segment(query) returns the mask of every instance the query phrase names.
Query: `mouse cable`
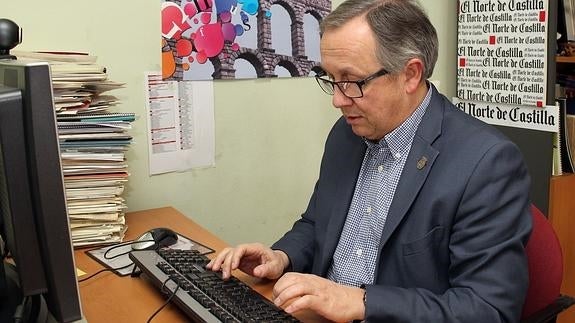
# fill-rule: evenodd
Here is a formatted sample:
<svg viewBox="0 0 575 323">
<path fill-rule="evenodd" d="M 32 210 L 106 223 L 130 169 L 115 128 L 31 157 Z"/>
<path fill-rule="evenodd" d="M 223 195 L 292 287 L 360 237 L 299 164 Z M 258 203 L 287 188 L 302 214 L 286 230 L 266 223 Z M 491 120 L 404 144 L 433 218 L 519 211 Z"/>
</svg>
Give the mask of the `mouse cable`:
<svg viewBox="0 0 575 323">
<path fill-rule="evenodd" d="M 176 283 L 176 287 L 174 290 L 163 305 L 160 307 L 151 315 L 147 321 L 147 323 L 150 323 L 158 313 L 164 309 L 172 300 L 178 291 L 180 287 L 180 285 Z M 167 292 L 163 289 L 165 288 L 168 281 L 172 280 L 171 276 L 163 282 L 161 289 L 159 290 L 165 293 Z"/>
<path fill-rule="evenodd" d="M 109 271 L 113 271 L 127 268 L 130 266 L 135 265 L 132 263 L 129 264 L 121 267 L 115 268 L 106 268 L 96 272 L 87 277 L 82 278 L 78 280 L 78 282 L 82 282 L 87 280 L 103 272 Z"/>
<path fill-rule="evenodd" d="M 150 240 L 143 240 L 141 241 L 133 240 L 119 244 L 113 246 L 106 250 L 103 256 L 105 258 L 104 259 L 108 260 L 116 258 L 127 254 L 131 252 L 133 250 L 129 250 L 125 252 L 114 255 L 109 257 L 107 256 L 109 252 L 115 249 L 129 245 L 130 245 L 138 243 L 150 242 L 154 242 L 153 238 Z"/>
</svg>

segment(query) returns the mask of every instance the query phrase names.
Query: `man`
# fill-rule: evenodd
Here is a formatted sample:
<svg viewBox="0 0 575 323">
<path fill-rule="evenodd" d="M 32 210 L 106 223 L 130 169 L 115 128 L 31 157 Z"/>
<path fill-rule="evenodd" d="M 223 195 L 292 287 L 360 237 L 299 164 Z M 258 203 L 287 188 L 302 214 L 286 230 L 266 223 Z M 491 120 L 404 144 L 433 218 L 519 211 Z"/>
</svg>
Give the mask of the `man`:
<svg viewBox="0 0 575 323">
<path fill-rule="evenodd" d="M 457 109 L 428 82 L 436 62 L 438 42 L 435 30 L 421 8 L 411 0 L 347 0 L 321 22 L 321 62 L 324 72 L 316 78 L 322 89 L 333 96 L 333 105 L 344 114 L 335 124 L 327 139 L 319 177 L 307 209 L 290 231 L 270 248 L 257 244 L 246 244 L 224 250 L 207 266 L 213 270 L 221 270 L 225 278 L 236 268 L 254 276 L 278 280 L 274 287 L 274 302 L 291 314 L 306 308 L 334 321 L 364 320 L 374 322 L 518 322 L 528 284 L 527 264 L 524 248 L 531 229 L 528 192 L 529 178 L 518 148 L 494 129 Z"/>
</svg>

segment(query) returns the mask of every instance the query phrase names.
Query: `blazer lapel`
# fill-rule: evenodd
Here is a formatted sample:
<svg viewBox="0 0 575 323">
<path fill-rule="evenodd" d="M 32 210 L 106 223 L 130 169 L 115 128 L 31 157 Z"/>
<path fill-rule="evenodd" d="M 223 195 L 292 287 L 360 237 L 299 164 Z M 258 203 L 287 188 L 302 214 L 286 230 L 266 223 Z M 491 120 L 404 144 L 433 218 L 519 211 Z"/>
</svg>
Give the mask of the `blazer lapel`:
<svg viewBox="0 0 575 323">
<path fill-rule="evenodd" d="M 391 235 L 397 227 L 405 215 L 418 194 L 426 179 L 439 153 L 432 145 L 436 138 L 440 136 L 444 110 L 443 95 L 442 97 L 431 84 L 433 93 L 431 101 L 419 126 L 416 134 L 399 182 L 395 192 L 395 196 L 390 207 L 382 233 L 379 245 L 379 255 Z"/>
<path fill-rule="evenodd" d="M 439 152 L 434 149 L 421 139 L 416 137 L 413 143 L 410 154 L 407 160 L 403 170 L 402 176 L 395 193 L 396 198 L 394 198 L 389 210 L 382 233 L 379 246 L 379 252 L 381 250 L 408 210 L 426 179 L 433 164 Z"/>
</svg>

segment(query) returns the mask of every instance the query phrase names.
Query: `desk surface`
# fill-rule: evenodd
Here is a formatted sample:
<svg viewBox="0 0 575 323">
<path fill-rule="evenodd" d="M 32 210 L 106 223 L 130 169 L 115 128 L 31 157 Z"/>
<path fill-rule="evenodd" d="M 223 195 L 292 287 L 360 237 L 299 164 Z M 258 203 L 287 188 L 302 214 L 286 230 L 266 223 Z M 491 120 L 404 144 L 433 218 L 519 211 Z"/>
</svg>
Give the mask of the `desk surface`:
<svg viewBox="0 0 575 323">
<path fill-rule="evenodd" d="M 130 322 L 145 322 L 166 300 L 155 287 L 140 278 L 133 278 L 129 276 L 120 277 L 111 272 L 104 272 L 84 282 L 79 283 L 83 311 L 85 317 L 89 323 Z M 125 240 L 132 240 L 147 230 L 158 227 L 167 227 L 210 247 L 218 251 L 223 249 L 227 244 L 173 208 L 168 207 L 128 213 L 127 218 L 128 229 Z M 76 266 L 81 270 L 89 274 L 99 271 L 104 267 L 85 254 L 85 249 L 75 249 Z M 186 322 L 187 318 L 173 305 L 164 308 L 155 318 L 153 322 Z M 273 282 L 262 282 L 241 273 L 234 273 L 240 278 L 264 295 L 269 298 L 273 287 Z"/>
<path fill-rule="evenodd" d="M 151 315 L 164 303 L 165 299 L 156 288 L 141 278 L 135 278 L 128 276 L 120 277 L 111 272 L 104 272 L 86 281 L 79 283 L 82 305 L 84 316 L 89 323 L 130 322 L 146 322 Z M 161 208 L 129 213 L 126 218 L 128 226 L 126 240 L 132 240 L 147 230 L 158 227 L 168 227 L 196 241 L 219 251 L 226 247 L 226 243 L 191 220 L 172 207 Z M 104 267 L 84 253 L 86 249 L 77 249 L 75 252 L 76 266 L 88 274 L 95 273 Z M 174 305 L 168 305 L 154 318 L 153 322 L 188 322 L 186 316 Z M 234 275 L 247 283 L 263 295 L 270 298 L 272 293 L 273 282 L 256 279 L 237 271 Z M 302 313 L 296 316 L 304 321 L 318 321 L 314 315 L 309 313 Z"/>
</svg>

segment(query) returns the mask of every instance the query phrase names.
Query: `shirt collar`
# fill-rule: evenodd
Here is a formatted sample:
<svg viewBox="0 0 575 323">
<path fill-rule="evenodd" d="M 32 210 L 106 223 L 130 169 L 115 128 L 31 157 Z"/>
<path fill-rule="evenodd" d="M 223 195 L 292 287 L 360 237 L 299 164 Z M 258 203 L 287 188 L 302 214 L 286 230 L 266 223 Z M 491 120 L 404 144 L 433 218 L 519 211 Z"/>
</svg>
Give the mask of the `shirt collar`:
<svg viewBox="0 0 575 323">
<path fill-rule="evenodd" d="M 373 142 L 365 138 L 363 138 L 369 150 L 389 148 L 392 156 L 397 159 L 408 150 L 414 137 L 418 127 L 427 108 L 431 100 L 432 90 L 431 86 L 428 85 L 428 90 L 425 97 L 417 108 L 406 120 L 395 129 L 386 135 L 378 142 Z"/>
</svg>

